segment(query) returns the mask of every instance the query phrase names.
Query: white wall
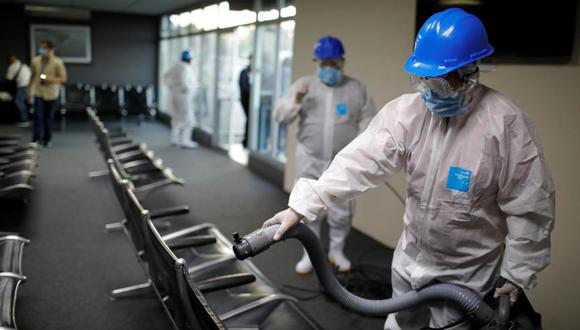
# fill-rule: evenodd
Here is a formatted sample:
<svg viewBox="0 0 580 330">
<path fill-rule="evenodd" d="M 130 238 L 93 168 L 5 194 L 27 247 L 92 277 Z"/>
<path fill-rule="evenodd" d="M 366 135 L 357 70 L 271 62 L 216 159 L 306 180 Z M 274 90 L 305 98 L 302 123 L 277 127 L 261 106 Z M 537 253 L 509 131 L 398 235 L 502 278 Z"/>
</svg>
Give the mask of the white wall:
<svg viewBox="0 0 580 330">
<path fill-rule="evenodd" d="M 483 82 L 510 95 L 534 119 L 543 143 L 547 160 L 555 179 L 557 190 L 557 222 L 552 237 L 553 244 L 552 265 L 541 274 L 539 287 L 529 293 L 534 304 L 543 314 L 545 329 L 580 329 L 580 318 L 574 314 L 578 312 L 577 301 L 580 296 L 580 284 L 575 281 L 580 272 L 580 199 L 577 192 L 580 185 L 580 173 L 576 169 L 580 161 L 580 70 L 578 48 L 580 32 L 577 27 L 574 61 L 570 65 L 498 65 L 495 71 L 482 74 Z M 366 83 L 379 109 L 388 101 L 403 93 L 411 91 L 403 65 L 412 50 L 414 36 L 415 2 L 406 0 L 375 1 L 371 0 L 350 1 L 346 0 L 325 1 L 295 0 L 298 11 L 296 19 L 293 72 L 295 78 L 313 72 L 312 53 L 313 46 L 318 38 L 329 34 L 341 38 L 346 48 L 346 72 Z M 355 227 L 389 246 L 394 246 L 401 232 L 403 207 L 387 188 L 381 188 L 358 199 Z M 296 144 L 296 124 L 289 131 L 289 160 L 286 168 L 285 189 L 291 190 L 294 174 L 293 151 Z M 391 183 L 400 193 L 404 193 L 404 181 L 401 174 L 392 179 Z"/>
</svg>

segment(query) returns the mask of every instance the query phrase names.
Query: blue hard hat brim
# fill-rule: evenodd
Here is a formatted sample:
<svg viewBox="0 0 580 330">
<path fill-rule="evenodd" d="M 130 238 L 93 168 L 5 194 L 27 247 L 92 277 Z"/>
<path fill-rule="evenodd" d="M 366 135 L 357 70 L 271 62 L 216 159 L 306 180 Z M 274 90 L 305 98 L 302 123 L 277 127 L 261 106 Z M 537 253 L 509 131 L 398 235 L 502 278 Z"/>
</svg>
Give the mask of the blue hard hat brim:
<svg viewBox="0 0 580 330">
<path fill-rule="evenodd" d="M 344 56 L 339 56 L 325 57 L 321 57 L 315 56 L 313 59 L 314 61 L 319 60 L 344 60 Z"/>
<path fill-rule="evenodd" d="M 465 65 L 470 63 L 475 62 L 480 59 L 488 56 L 492 54 L 494 50 L 490 45 L 489 48 L 482 52 L 478 54 L 478 56 L 474 57 L 462 62 L 457 62 L 450 66 L 436 66 L 430 63 L 423 62 L 415 60 L 414 54 L 410 56 L 405 65 L 405 70 L 408 74 L 427 77 L 436 77 L 444 75 Z"/>
</svg>

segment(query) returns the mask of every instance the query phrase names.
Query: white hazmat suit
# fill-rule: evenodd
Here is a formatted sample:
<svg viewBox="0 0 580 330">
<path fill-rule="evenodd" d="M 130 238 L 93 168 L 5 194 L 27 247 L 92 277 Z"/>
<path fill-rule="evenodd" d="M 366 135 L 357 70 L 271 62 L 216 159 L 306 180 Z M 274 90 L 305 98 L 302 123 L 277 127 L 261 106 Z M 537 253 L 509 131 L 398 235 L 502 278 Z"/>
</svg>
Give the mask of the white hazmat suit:
<svg viewBox="0 0 580 330">
<path fill-rule="evenodd" d="M 407 185 L 407 193 L 403 231 L 394 254 L 392 266 L 392 286 L 394 295 L 423 287 L 434 281 L 464 285 L 483 295 L 492 289 L 499 274 L 522 288 L 530 289 L 537 284 L 537 274 L 550 263 L 550 233 L 554 224 L 555 190 L 551 175 L 545 163 L 536 130 L 527 116 L 507 96 L 480 84 L 474 94 L 479 101 L 467 112 L 452 118 L 439 118 L 433 116 L 418 93 L 404 95 L 385 105 L 366 130 L 340 152 L 330 166 L 318 180 L 300 179 L 290 195 L 289 206 L 312 222 L 327 210 L 372 188 L 380 186 L 396 171 L 405 170 Z M 441 303 L 389 315 L 385 329 L 414 329 L 430 325 L 442 327 L 461 316 L 454 307 Z"/>
<path fill-rule="evenodd" d="M 193 67 L 188 62 L 180 61 L 164 74 L 164 81 L 171 93 L 169 101 L 169 111 L 171 115 L 171 140 L 172 144 L 188 147 L 195 145 L 191 140 L 193 128 L 196 126 L 196 119 L 194 105 L 194 98 L 198 89 L 198 85 Z"/>
<path fill-rule="evenodd" d="M 346 76 L 335 86 L 328 86 L 321 82 L 318 77 L 311 75 L 299 79 L 290 87 L 285 96 L 275 106 L 274 117 L 278 122 L 289 123 L 299 116 L 298 144 L 296 150 L 296 178 L 318 179 L 327 168 L 335 155 L 361 132 L 365 130 L 376 111 L 372 98 L 368 94 L 366 87 L 361 82 Z M 340 268 L 350 269 L 350 264 L 344 262 L 338 255 L 342 255 L 345 240 L 351 228 L 351 221 L 353 210 L 353 205 L 349 200 L 335 205 L 328 210 L 327 219 L 329 226 L 330 248 L 329 257 L 334 258 Z M 308 86 L 308 92 L 300 104 L 296 103 L 295 97 L 303 86 Z M 309 224 L 310 228 L 319 235 L 320 229 L 320 219 Z"/>
</svg>

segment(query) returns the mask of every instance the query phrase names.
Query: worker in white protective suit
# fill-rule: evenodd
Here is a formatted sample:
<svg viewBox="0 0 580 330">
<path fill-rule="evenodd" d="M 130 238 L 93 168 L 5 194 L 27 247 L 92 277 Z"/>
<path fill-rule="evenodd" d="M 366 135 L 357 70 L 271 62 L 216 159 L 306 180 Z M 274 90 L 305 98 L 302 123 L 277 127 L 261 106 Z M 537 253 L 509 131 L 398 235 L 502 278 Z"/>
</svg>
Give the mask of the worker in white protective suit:
<svg viewBox="0 0 580 330">
<path fill-rule="evenodd" d="M 318 74 L 300 78 L 290 87 L 284 98 L 277 102 L 274 113 L 275 120 L 288 124 L 299 117 L 298 144 L 296 150 L 296 178 L 318 179 L 325 169 L 329 166 L 332 159 L 338 152 L 364 130 L 376 112 L 372 99 L 368 94 L 365 86 L 360 82 L 343 74 L 344 60 L 344 49 L 339 39 L 331 37 L 324 37 L 319 40 L 315 47 L 314 53 Z M 353 212 L 353 204 L 350 200 L 335 204 L 328 210 L 327 217 L 330 244 L 329 251 L 329 261 L 337 266 L 339 271 L 346 272 L 350 270 L 352 264 L 344 254 L 345 241 L 350 231 Z M 296 264 L 295 272 L 302 275 L 312 272 L 312 265 L 305 250 L 302 259 Z M 309 227 L 320 237 L 321 219 L 317 219 L 309 223 Z"/>
<path fill-rule="evenodd" d="M 459 9 L 449 9 L 432 16 L 419 31 L 414 50 L 405 67 L 418 93 L 403 95 L 385 105 L 366 130 L 340 152 L 318 180 L 300 179 L 291 193 L 288 208 L 265 222 L 264 226 L 280 223 L 275 240 L 302 219 L 307 222 L 315 220 L 327 210 L 368 190 L 382 185 L 390 176 L 400 170 L 405 172 L 407 184 L 404 229 L 394 253 L 391 278 L 394 296 L 438 282 L 445 282 L 465 286 L 483 295 L 493 290 L 496 280 L 508 280 L 494 290 L 496 295 L 507 294 L 515 304 L 523 288 L 530 289 L 537 285 L 537 274 L 550 263 L 550 235 L 554 224 L 555 190 L 551 175 L 546 165 L 536 130 L 527 115 L 507 96 L 479 83 L 477 61 L 493 52 L 483 25 L 478 18 Z M 424 327 L 442 327 L 461 319 L 462 315 L 457 307 L 443 302 L 434 303 L 389 315 L 384 329 L 418 329 Z M 468 322 L 461 322 L 450 329 L 470 329 Z"/>
<path fill-rule="evenodd" d="M 171 93 L 169 101 L 169 112 L 171 116 L 171 144 L 185 148 L 195 148 L 199 145 L 192 141 L 192 136 L 193 130 L 196 125 L 196 119 L 194 105 L 194 99 L 198 86 L 195 73 L 191 63 L 192 56 L 189 50 L 184 50 L 181 54 L 181 60 L 177 63 L 168 71 L 164 75 L 164 81 Z"/>
</svg>

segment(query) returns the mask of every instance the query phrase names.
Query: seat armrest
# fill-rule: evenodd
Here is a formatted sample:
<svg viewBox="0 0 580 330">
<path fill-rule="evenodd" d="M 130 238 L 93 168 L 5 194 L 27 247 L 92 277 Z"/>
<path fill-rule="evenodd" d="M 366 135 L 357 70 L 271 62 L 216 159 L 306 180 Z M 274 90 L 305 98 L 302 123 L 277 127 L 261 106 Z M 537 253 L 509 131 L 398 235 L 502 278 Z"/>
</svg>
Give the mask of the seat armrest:
<svg viewBox="0 0 580 330">
<path fill-rule="evenodd" d="M 139 148 L 139 145 L 135 143 L 126 143 L 122 144 L 114 145 L 110 148 L 112 152 L 117 154 L 131 151 L 140 149 Z"/>
<path fill-rule="evenodd" d="M 211 244 L 215 244 L 216 240 L 215 236 L 209 235 L 199 235 L 195 236 L 180 238 L 173 239 L 166 242 L 169 248 L 174 250 L 176 249 L 180 249 L 198 247 Z"/>
<path fill-rule="evenodd" d="M 118 139 L 113 140 L 115 141 L 111 141 L 111 144 L 114 146 L 125 144 L 128 144 L 133 143 L 133 140 L 129 138 L 120 138 Z"/>
<path fill-rule="evenodd" d="M 188 214 L 189 212 L 189 206 L 185 205 L 180 205 L 178 206 L 158 209 L 150 211 L 150 216 L 153 220 L 166 217 L 179 215 Z"/>
<path fill-rule="evenodd" d="M 247 273 L 241 273 L 237 274 L 234 274 L 216 277 L 203 281 L 195 283 L 199 289 L 203 294 L 214 291 L 227 289 L 236 287 L 254 282 L 256 278 L 253 274 Z"/>
<path fill-rule="evenodd" d="M 120 131 L 116 132 L 110 132 L 109 130 L 109 138 L 114 139 L 123 138 L 127 138 L 127 133 L 125 132 Z"/>
</svg>

